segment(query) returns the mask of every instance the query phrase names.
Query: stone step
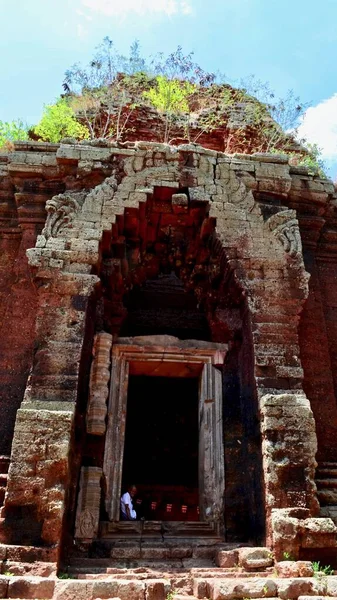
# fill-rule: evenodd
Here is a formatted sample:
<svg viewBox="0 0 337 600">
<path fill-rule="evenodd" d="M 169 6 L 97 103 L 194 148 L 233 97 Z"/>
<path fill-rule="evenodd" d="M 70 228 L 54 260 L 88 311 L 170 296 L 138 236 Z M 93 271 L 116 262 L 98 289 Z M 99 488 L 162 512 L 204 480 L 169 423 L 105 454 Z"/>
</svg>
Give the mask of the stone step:
<svg viewBox="0 0 337 600">
<path fill-rule="evenodd" d="M 335 523 L 336 525 L 337 521 L 337 504 L 329 504 L 331 505 L 321 506 L 320 511 L 320 516 L 325 517 L 331 518 Z"/>
<path fill-rule="evenodd" d="M 32 575 L 32 576 L 49 577 L 53 575 L 56 576 L 57 572 L 57 566 L 55 562 L 43 562 L 39 561 L 27 562 L 4 560 L 1 567 L 1 571 L 3 574 L 7 574 L 19 576 Z"/>
<path fill-rule="evenodd" d="M 180 561 L 185 560 L 196 561 L 191 566 L 212 566 L 219 551 L 225 548 L 232 548 L 232 545 L 214 543 L 210 540 L 207 541 L 198 539 L 191 542 L 184 540 L 176 541 L 172 540 L 168 541 L 157 540 L 153 541 L 143 540 L 97 540 L 87 548 L 85 555 L 82 546 L 74 546 L 68 563 L 73 566 L 94 566 L 93 560 L 102 558 L 110 560 L 110 565 L 121 569 L 125 566 L 146 566 L 143 561 Z"/>
<path fill-rule="evenodd" d="M 173 593 L 172 597 L 171 595 L 172 600 L 198 600 L 195 596 L 187 595 L 185 595 Z"/>
<path fill-rule="evenodd" d="M 337 505 L 337 489 L 326 489 L 322 490 L 319 490 L 317 493 L 318 498 L 320 502 L 321 506 L 331 505 L 332 506 Z"/>
<path fill-rule="evenodd" d="M 210 569 L 214 568 L 214 562 L 207 559 L 164 559 L 163 560 L 157 559 L 156 560 L 143 558 L 145 559 L 124 559 L 126 560 L 118 559 L 110 560 L 110 564 L 109 568 L 116 569 L 145 568 L 156 571 L 179 570 L 188 570 L 192 568 L 202 567 Z M 84 569 L 80 567 L 76 567 L 76 573 L 83 573 Z M 69 572 L 75 573 L 74 567 L 69 567 Z M 97 572 L 96 567 L 94 572 Z"/>
<path fill-rule="evenodd" d="M 117 560 L 121 559 L 123 560 L 128 559 L 132 560 L 145 559 L 157 560 L 184 559 L 205 559 L 213 561 L 217 552 L 217 550 L 212 547 L 198 547 L 194 548 L 190 547 L 145 547 L 140 547 L 121 548 L 119 547 L 111 549 L 111 558 Z"/>
<path fill-rule="evenodd" d="M 337 477 L 335 478 L 325 478 L 315 479 L 315 481 L 318 491 L 322 490 L 323 489 L 336 489 L 337 487 Z"/>
<path fill-rule="evenodd" d="M 151 570 L 157 572 L 165 572 L 169 570 L 190 570 L 194 574 L 203 569 L 208 573 L 213 571 L 218 577 L 222 572 L 224 577 L 253 576 L 258 573 L 269 574 L 273 567 L 273 557 L 268 548 L 258 547 L 259 548 L 247 547 L 225 550 L 219 549 L 219 545 L 189 547 L 184 545 L 178 546 L 165 543 L 155 545 L 145 544 L 137 545 L 126 543 L 108 549 L 109 556 L 99 558 L 74 555 L 69 559 L 66 570 L 74 576 L 79 577 L 85 577 L 91 575 L 98 576 L 105 573 L 124 574 L 126 569 L 132 570 L 137 569 Z"/>
<path fill-rule="evenodd" d="M 225 568 L 238 566 L 248 571 L 253 571 L 262 570 L 273 566 L 274 562 L 273 556 L 269 549 L 265 547 L 241 547 L 243 548 L 228 550 L 220 550 L 216 553 L 215 560 L 217 566 Z"/>
<path fill-rule="evenodd" d="M 318 469 L 316 470 L 315 479 L 326 478 L 324 477 L 331 478 L 337 478 L 337 468 L 325 468 L 323 469 Z"/>
<path fill-rule="evenodd" d="M 298 597 L 298 600 L 327 600 L 327 597 L 325 596 L 307 596 L 303 595 Z M 329 596 L 329 600 L 337 600 L 337 596 Z"/>
<path fill-rule="evenodd" d="M 234 544 L 226 543 L 215 538 L 189 538 L 187 539 L 181 536 L 177 539 L 164 539 L 160 536 L 149 538 L 143 538 L 139 535 L 136 537 L 131 537 L 115 538 L 112 540 L 105 540 L 97 539 L 93 544 L 98 547 L 101 543 L 105 547 L 117 548 L 115 547 L 132 547 L 136 546 L 161 548 L 192 547 L 213 547 L 218 549 L 230 550 L 248 546 L 245 544 Z"/>
<path fill-rule="evenodd" d="M 310 595 L 329 595 L 329 583 L 314 577 L 308 578 L 286 578 L 282 579 L 270 577 L 268 578 L 256 577 L 253 579 L 239 580 L 235 580 L 216 578 L 204 578 L 195 579 L 193 583 L 193 593 L 198 598 L 208 598 L 211 600 L 242 600 L 246 598 L 252 598 L 256 599 L 277 597 L 282 598 L 290 598 L 294 599 L 303 594 Z M 335 589 L 336 581 L 332 585 L 330 584 L 331 591 Z M 337 580 L 337 576 L 333 578 Z"/>
<path fill-rule="evenodd" d="M 201 539 L 209 540 L 213 543 L 220 543 L 223 539 L 217 536 L 213 523 L 209 523 L 198 521 L 141 521 L 119 522 L 101 521 L 99 529 L 99 537 L 106 541 L 118 539 L 124 540 L 128 537 L 132 539 L 148 538 L 154 540 L 185 538 L 197 541 Z"/>
<path fill-rule="evenodd" d="M 0 544 L 0 560 L 5 561 L 10 561 L 20 563 L 31 563 L 35 562 L 48 563 L 54 563 L 55 565 L 58 558 L 58 550 L 54 547 L 41 547 L 27 546 L 8 544 Z"/>
<path fill-rule="evenodd" d="M 275 598 L 298 600 L 320 600 L 327 597 L 331 600 L 337 599 L 337 576 L 290 578 L 281 578 L 273 576 L 241 579 L 228 579 L 209 577 L 190 577 L 190 582 L 174 574 L 167 577 L 154 577 L 143 580 L 129 579 L 117 579 L 112 576 L 97 580 L 62 579 L 53 577 L 13 576 L 0 575 L 0 597 L 7 598 L 58 600 L 96 600 L 104 598 L 127 600 L 167 600 L 168 595 L 173 600 L 199 600 L 207 598 L 211 600 L 243 600 L 248 597 L 258 600 Z"/>
<path fill-rule="evenodd" d="M 337 476 L 337 463 L 323 463 L 325 464 L 320 463 L 317 468 L 315 475 L 315 479 L 318 478 L 316 479 L 327 477 L 336 478 Z"/>
<path fill-rule="evenodd" d="M 210 568 L 195 568 L 189 569 L 185 568 L 173 569 L 167 564 L 166 569 L 158 570 L 155 568 L 150 568 L 140 567 L 139 570 L 144 572 L 135 573 L 136 569 L 120 569 L 110 568 L 104 569 L 100 567 L 96 569 L 92 569 L 91 573 L 86 573 L 85 569 L 76 568 L 68 570 L 70 576 L 77 579 L 93 580 L 104 579 L 112 574 L 114 579 L 142 580 L 160 577 L 179 576 L 180 578 L 187 577 L 189 578 L 193 576 L 197 577 L 203 576 L 212 578 L 233 579 L 245 579 L 257 577 L 265 577 L 274 575 L 273 568 L 269 571 L 253 572 L 247 572 L 221 569 L 213 570 Z M 193 575 L 193 571 L 200 571 L 195 573 Z M 116 571 L 122 571 L 117 574 Z"/>
<path fill-rule="evenodd" d="M 43 599 L 48 600 L 54 597 L 55 586 L 56 580 L 42 577 L 33 577 L 29 576 L 21 577 L 0 575 L 0 597 L 5 598 L 20 598 Z"/>
</svg>

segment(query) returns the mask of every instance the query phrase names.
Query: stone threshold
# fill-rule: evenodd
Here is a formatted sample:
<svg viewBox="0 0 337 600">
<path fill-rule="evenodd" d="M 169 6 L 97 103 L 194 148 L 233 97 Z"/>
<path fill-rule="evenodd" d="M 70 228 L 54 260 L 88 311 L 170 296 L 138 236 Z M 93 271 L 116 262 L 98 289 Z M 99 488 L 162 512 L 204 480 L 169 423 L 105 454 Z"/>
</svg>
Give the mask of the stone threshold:
<svg viewBox="0 0 337 600">
<path fill-rule="evenodd" d="M 116 522 L 105 521 L 100 523 L 99 534 L 100 539 L 118 538 L 125 539 L 126 536 L 134 537 L 135 541 L 142 537 L 151 537 L 155 539 L 178 538 L 194 538 L 197 544 L 199 538 L 206 536 L 211 537 L 216 542 L 221 542 L 223 539 L 218 532 L 219 527 L 217 523 L 210 522 L 190 521 L 144 521 L 124 522 L 120 521 Z"/>
</svg>

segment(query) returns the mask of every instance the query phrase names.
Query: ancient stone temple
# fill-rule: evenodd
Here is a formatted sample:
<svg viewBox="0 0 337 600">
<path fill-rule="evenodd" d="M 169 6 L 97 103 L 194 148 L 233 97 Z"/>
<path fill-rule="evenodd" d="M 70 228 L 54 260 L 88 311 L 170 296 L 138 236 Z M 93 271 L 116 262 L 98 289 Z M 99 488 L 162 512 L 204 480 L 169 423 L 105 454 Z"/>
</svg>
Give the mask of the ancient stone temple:
<svg viewBox="0 0 337 600">
<path fill-rule="evenodd" d="M 301 167 L 289 166 L 287 156 L 263 154 L 231 156 L 195 145 L 172 146 L 150 142 L 57 144 L 18 143 L 12 153 L 0 156 L 0 388 L 2 407 L 0 446 L 4 501 L 1 511 L 1 558 L 5 564 L 36 559 L 44 564 L 77 561 L 123 559 L 127 567 L 147 558 L 188 559 L 192 568 L 201 560 L 216 559 L 221 567 L 244 566 L 246 548 L 261 548 L 257 568 L 270 567 L 273 558 L 336 560 L 337 476 L 337 196 L 333 184 Z M 120 496 L 130 483 L 137 486 L 141 521 L 120 521 Z M 143 587 L 141 596 L 124 595 L 119 591 L 101 597 L 161 599 Z M 196 597 L 228 598 L 199 584 L 193 589 Z"/>
</svg>

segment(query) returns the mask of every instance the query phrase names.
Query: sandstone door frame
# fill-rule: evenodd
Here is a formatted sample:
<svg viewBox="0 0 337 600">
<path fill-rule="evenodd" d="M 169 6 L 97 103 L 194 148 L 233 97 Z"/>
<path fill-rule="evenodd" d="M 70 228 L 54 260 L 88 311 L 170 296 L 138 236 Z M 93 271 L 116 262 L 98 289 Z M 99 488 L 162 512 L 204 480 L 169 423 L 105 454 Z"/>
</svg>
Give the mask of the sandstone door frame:
<svg viewBox="0 0 337 600">
<path fill-rule="evenodd" d="M 119 500 L 121 492 L 129 374 L 161 375 L 172 367 L 172 376 L 176 376 L 175 369 L 187 369 L 191 376 L 199 377 L 199 453 L 198 464 L 200 521 L 215 525 L 218 530 L 223 526 L 224 504 L 224 457 L 222 403 L 222 373 L 217 367 L 223 364 L 226 346 L 221 344 L 222 350 L 211 348 L 183 349 L 178 347 L 126 345 L 116 343 L 112 348 L 112 362 L 111 381 L 108 406 L 108 417 L 103 468 L 106 486 L 105 507 L 111 522 L 119 522 Z"/>
</svg>

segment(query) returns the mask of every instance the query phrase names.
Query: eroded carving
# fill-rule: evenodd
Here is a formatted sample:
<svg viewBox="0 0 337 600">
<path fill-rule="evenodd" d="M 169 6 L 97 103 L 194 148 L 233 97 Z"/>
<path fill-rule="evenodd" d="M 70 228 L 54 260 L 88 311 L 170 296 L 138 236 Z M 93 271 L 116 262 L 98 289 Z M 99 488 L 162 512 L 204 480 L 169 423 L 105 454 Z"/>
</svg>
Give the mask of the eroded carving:
<svg viewBox="0 0 337 600">
<path fill-rule="evenodd" d="M 46 210 L 48 214 L 45 226 L 42 233 L 47 239 L 50 237 L 55 237 L 61 233 L 65 229 L 71 226 L 71 223 L 75 215 L 81 208 L 84 198 L 83 194 L 71 195 L 66 193 L 64 194 L 60 194 L 55 196 L 46 202 Z"/>
<path fill-rule="evenodd" d="M 75 537 L 78 538 L 87 540 L 92 539 L 96 536 L 98 529 L 101 492 L 101 487 L 100 485 L 102 473 L 102 469 L 95 467 L 81 467 L 80 488 L 78 499 L 75 528 Z"/>
<path fill-rule="evenodd" d="M 110 378 L 111 353 L 112 337 L 109 333 L 100 333 L 95 336 L 93 348 L 93 354 L 94 358 L 92 363 L 90 376 L 89 399 L 87 414 L 87 432 L 94 435 L 104 435 L 106 428 L 105 418 L 107 413 L 106 401 L 108 396 L 109 390 L 108 386 Z"/>
<path fill-rule="evenodd" d="M 301 239 L 295 210 L 285 210 L 274 214 L 268 221 L 269 230 L 272 231 L 276 237 L 281 243 L 283 245 L 284 249 L 290 256 L 294 258 L 300 253 L 302 248 L 301 243 Z"/>
</svg>

